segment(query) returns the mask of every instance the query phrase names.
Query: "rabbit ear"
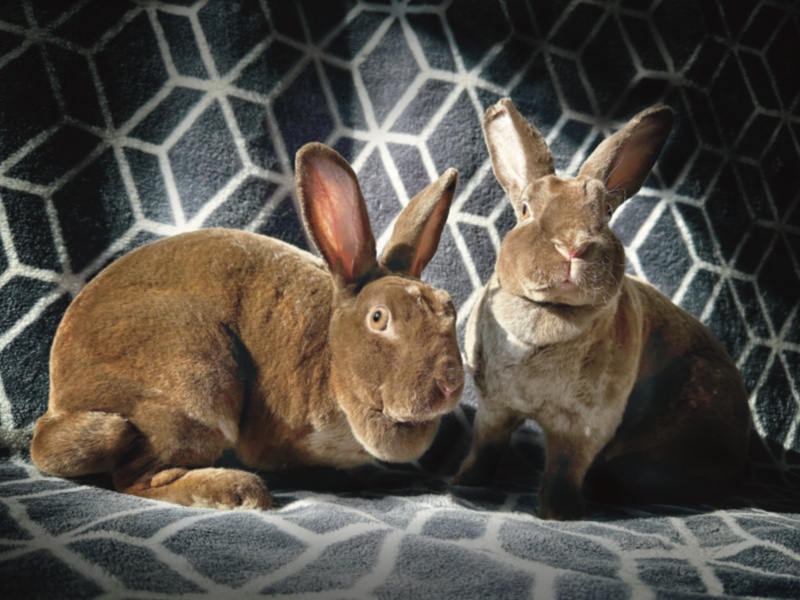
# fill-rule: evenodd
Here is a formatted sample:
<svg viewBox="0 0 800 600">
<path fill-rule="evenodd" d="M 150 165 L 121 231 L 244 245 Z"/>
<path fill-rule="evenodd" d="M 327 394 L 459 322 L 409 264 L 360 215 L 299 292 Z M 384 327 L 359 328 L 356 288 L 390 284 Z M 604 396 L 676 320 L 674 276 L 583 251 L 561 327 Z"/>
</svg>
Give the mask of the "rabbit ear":
<svg viewBox="0 0 800 600">
<path fill-rule="evenodd" d="M 305 144 L 296 154 L 296 186 L 305 226 L 310 236 L 329 266 L 332 273 L 345 284 L 359 282 L 376 264 L 375 242 L 363 197 L 355 175 L 347 161 L 334 150 L 320 143 Z"/>
<path fill-rule="evenodd" d="M 673 124 L 673 112 L 669 106 L 657 106 L 639 113 L 620 130 L 602 142 L 581 167 L 578 175 L 593 177 L 603 182 L 609 192 L 621 191 L 621 202 L 637 193 L 649 175 L 664 145 Z"/>
<path fill-rule="evenodd" d="M 450 168 L 434 182 L 426 187 L 413 198 L 398 217 L 392 234 L 381 259 L 381 263 L 393 272 L 403 273 L 419 279 L 422 271 L 434 255 L 447 219 L 457 183 L 457 170 Z"/>
<path fill-rule="evenodd" d="M 519 113 L 511 99 L 504 98 L 487 109 L 483 122 L 483 132 L 491 159 L 495 176 L 509 197 L 513 205 L 517 203 L 523 190 L 534 180 L 554 173 L 553 158 L 542 134 Z"/>
</svg>

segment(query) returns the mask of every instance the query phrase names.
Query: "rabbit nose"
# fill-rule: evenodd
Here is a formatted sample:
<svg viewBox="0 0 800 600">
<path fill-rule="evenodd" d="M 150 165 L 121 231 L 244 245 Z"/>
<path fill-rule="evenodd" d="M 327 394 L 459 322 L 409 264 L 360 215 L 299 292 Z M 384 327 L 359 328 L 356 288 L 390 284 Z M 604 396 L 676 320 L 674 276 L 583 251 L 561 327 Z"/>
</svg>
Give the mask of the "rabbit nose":
<svg viewBox="0 0 800 600">
<path fill-rule="evenodd" d="M 464 380 L 463 368 L 455 361 L 449 361 L 446 366 L 438 371 L 434 378 L 434 386 L 425 406 L 425 410 L 432 415 L 442 415 L 451 411 L 457 403 Z"/>
<path fill-rule="evenodd" d="M 591 245 L 587 243 L 575 246 L 567 246 L 557 243 L 554 244 L 556 249 L 565 259 L 570 260 L 577 258 L 581 258 L 588 250 Z"/>
<path fill-rule="evenodd" d="M 437 379 L 436 383 L 438 388 L 441 392 L 445 398 L 449 398 L 452 394 L 456 387 L 450 387 L 450 385 L 441 381 Z"/>
<path fill-rule="evenodd" d="M 454 361 L 449 361 L 443 365 L 435 379 L 436 385 L 445 398 L 449 398 L 455 391 L 461 387 L 464 381 L 464 375 L 463 368 Z"/>
</svg>

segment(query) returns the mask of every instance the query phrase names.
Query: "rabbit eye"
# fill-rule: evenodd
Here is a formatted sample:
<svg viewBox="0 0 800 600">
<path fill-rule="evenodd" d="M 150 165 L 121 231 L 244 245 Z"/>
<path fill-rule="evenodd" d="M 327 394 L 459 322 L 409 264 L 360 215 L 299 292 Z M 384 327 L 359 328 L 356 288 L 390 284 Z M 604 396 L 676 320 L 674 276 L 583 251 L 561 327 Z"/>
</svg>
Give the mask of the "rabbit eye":
<svg viewBox="0 0 800 600">
<path fill-rule="evenodd" d="M 370 328 L 375 331 L 385 331 L 389 323 L 390 317 L 390 312 L 384 305 L 371 309 L 367 320 Z"/>
<path fill-rule="evenodd" d="M 605 222 L 607 223 L 610 222 L 614 212 L 613 206 L 609 203 L 607 203 L 606 206 Z"/>
<path fill-rule="evenodd" d="M 528 219 L 531 215 L 531 210 L 529 205 L 527 202 L 523 202 L 522 207 L 522 215 L 523 219 Z"/>
</svg>

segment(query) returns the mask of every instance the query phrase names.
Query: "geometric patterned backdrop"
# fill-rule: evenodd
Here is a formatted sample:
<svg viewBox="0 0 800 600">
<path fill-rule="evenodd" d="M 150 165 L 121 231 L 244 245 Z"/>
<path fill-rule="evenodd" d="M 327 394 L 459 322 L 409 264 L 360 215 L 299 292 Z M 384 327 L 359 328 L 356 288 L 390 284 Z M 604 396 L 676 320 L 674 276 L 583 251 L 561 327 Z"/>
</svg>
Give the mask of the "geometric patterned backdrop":
<svg viewBox="0 0 800 600">
<path fill-rule="evenodd" d="M 573 174 L 595 146 L 639 110 L 662 101 L 676 110 L 676 126 L 652 175 L 640 193 L 619 210 L 612 225 L 627 248 L 628 270 L 650 281 L 709 325 L 730 352 L 745 376 L 760 443 L 753 449 L 756 462 L 778 465 L 763 481 L 796 483 L 800 432 L 800 20 L 797 3 L 780 0 L 552 0 L 374 0 L 161 0 L 4 0 L 0 5 L 0 454 L 11 455 L 0 478 L 0 575 L 18 574 L 41 562 L 54 580 L 38 577 L 16 587 L 8 576 L 0 582 L 16 596 L 176 594 L 300 593 L 303 572 L 358 565 L 366 571 L 358 586 L 345 577 L 328 591 L 357 589 L 381 598 L 406 585 L 410 596 L 452 597 L 618 595 L 674 597 L 692 593 L 800 598 L 796 515 L 725 511 L 717 515 L 637 512 L 600 516 L 610 524 L 544 525 L 535 519 L 535 495 L 486 491 L 478 498 L 434 486 L 435 495 L 405 498 L 283 495 L 288 511 L 262 516 L 180 511 L 39 476 L 24 456 L 34 421 L 47 405 L 49 347 L 60 317 L 80 288 L 114 258 L 152 239 L 202 227 L 227 226 L 265 233 L 308 248 L 294 204 L 293 154 L 305 141 L 320 140 L 342 152 L 358 174 L 380 249 L 401 206 L 448 167 L 459 169 L 459 187 L 439 249 L 423 278 L 450 291 L 457 305 L 461 340 L 466 316 L 493 267 L 500 241 L 515 219 L 492 172 L 479 125 L 486 107 L 506 95 L 544 132 L 561 174 Z M 469 427 L 475 397 L 469 388 L 431 456 L 440 457 Z M 249 544 L 283 548 L 279 558 L 251 557 L 225 536 L 236 530 Z M 475 574 L 483 567 L 506 587 L 488 587 Z M 64 563 L 82 574 L 72 588 Z M 228 560 L 244 570 L 227 576 L 223 566 Z M 112 562 L 127 553 L 137 559 L 132 564 Z M 452 588 L 435 588 L 444 571 Z M 458 589 L 452 571 L 470 585 Z M 169 580 L 171 568 L 189 578 Z M 173 581 L 167 589 L 147 581 Z"/>
</svg>

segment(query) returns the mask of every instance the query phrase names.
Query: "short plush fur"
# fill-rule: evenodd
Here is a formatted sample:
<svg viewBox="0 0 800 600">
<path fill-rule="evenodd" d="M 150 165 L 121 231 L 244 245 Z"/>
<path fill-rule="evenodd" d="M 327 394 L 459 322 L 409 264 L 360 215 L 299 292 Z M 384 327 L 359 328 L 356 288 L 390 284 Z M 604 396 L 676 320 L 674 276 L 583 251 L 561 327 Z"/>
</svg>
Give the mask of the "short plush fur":
<svg viewBox="0 0 800 600">
<path fill-rule="evenodd" d="M 141 247 L 108 266 L 75 298 L 58 329 L 51 353 L 51 389 L 48 410 L 37 422 L 31 450 L 34 463 L 45 472 L 66 477 L 108 472 L 117 491 L 193 506 L 267 508 L 273 503 L 264 480 L 253 473 L 213 466 L 225 449 L 233 449 L 246 466 L 268 470 L 304 464 L 350 467 L 375 458 L 400 462 L 416 459 L 430 446 L 442 415 L 456 407 L 463 385 L 463 368 L 456 338 L 454 306 L 448 294 L 418 281 L 421 272 L 435 252 L 453 198 L 457 175 L 452 168 L 417 195 L 400 215 L 381 262 L 376 260 L 375 243 L 358 182 L 348 163 L 331 148 L 315 143 L 304 146 L 295 157 L 298 196 L 306 227 L 324 260 L 272 238 L 236 230 L 210 229 L 175 236 Z"/>
<path fill-rule="evenodd" d="M 557 178 L 544 137 L 520 115 L 512 102 L 506 98 L 488 109 L 482 124 L 495 175 L 512 202 L 518 221 L 502 242 L 495 271 L 470 315 L 466 335 L 466 356 L 480 396 L 472 448 L 456 479 L 463 484 L 486 483 L 513 430 L 530 417 L 542 426 L 546 447 L 546 461 L 539 497 L 539 514 L 547 519 L 576 519 L 585 516 L 584 492 L 597 499 L 611 501 L 688 501 L 711 497 L 733 483 L 744 469 L 750 420 L 746 389 L 733 361 L 703 325 L 648 284 L 624 273 L 624 247 L 608 226 L 610 217 L 622 202 L 636 193 L 648 176 L 669 134 L 673 119 L 669 107 L 654 107 L 635 116 L 625 127 L 599 145 L 574 178 Z"/>
</svg>

